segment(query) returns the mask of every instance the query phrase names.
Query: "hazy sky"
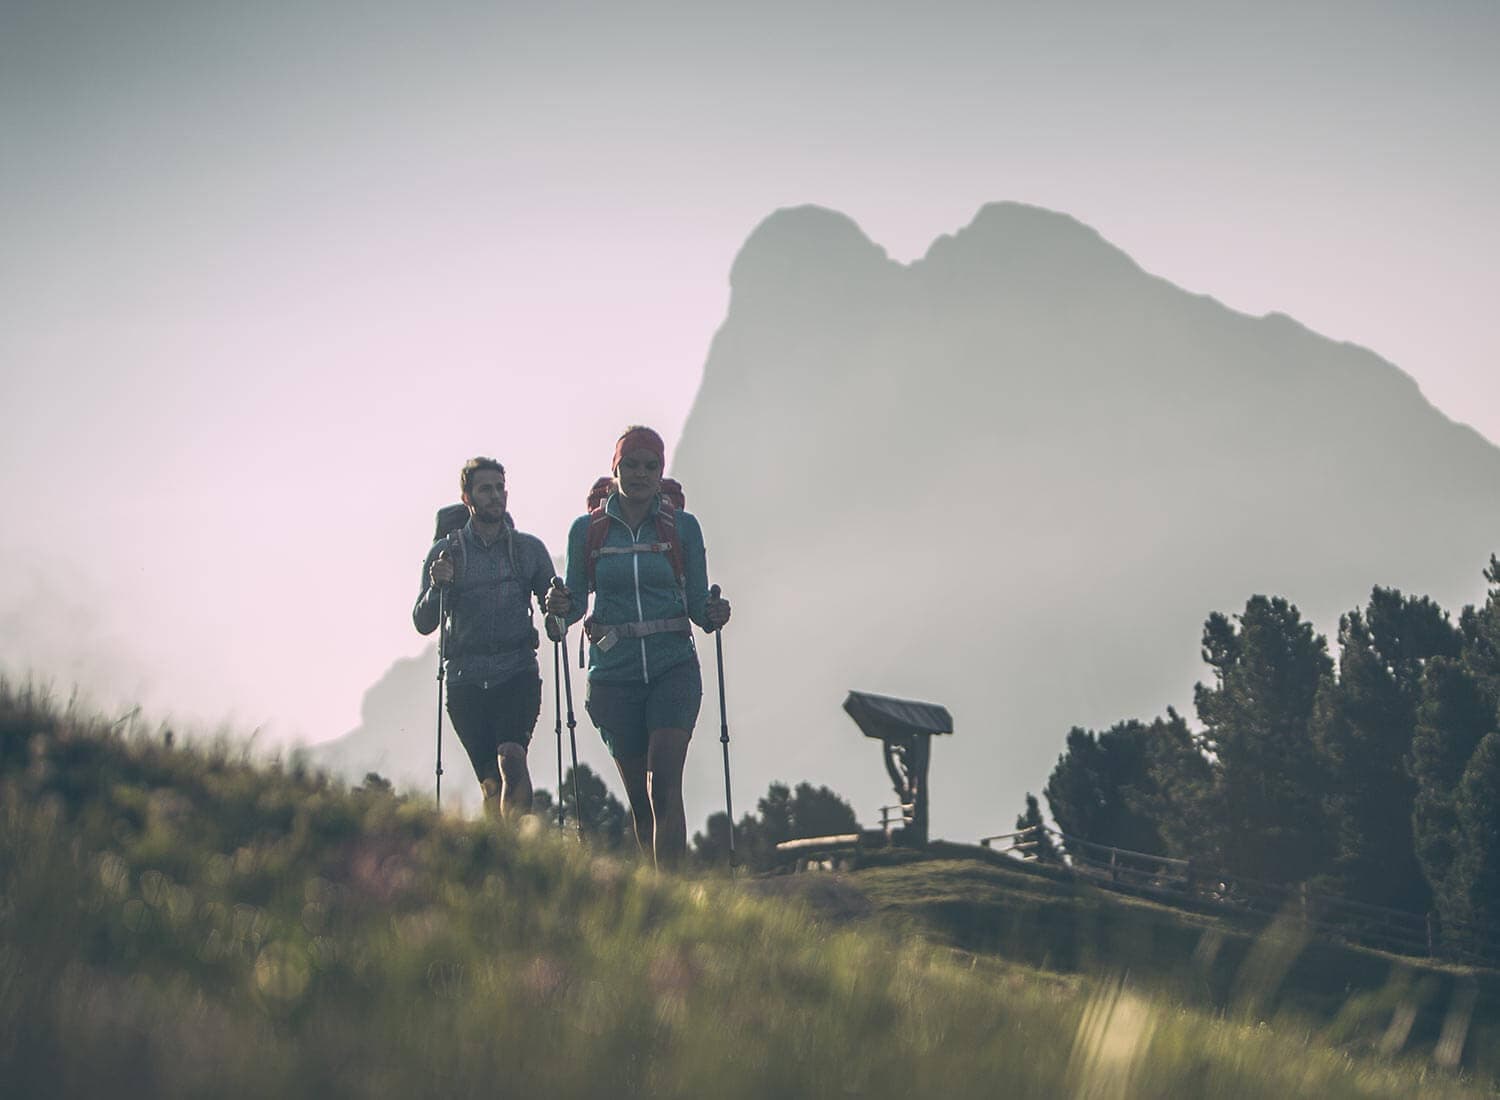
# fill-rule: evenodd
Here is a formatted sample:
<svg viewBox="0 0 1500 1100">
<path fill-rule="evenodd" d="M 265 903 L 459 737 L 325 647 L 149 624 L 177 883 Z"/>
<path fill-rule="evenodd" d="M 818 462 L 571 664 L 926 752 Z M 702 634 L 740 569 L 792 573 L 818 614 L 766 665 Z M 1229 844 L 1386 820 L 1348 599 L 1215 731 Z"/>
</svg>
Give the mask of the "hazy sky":
<svg viewBox="0 0 1500 1100">
<path fill-rule="evenodd" d="M 1023 200 L 1075 215 L 1159 275 L 1247 312 L 1285 311 L 1325 335 L 1366 345 L 1410 373 L 1442 411 L 1500 441 L 1500 342 L 1493 321 L 1500 222 L 1493 195 L 1500 168 L 1500 4 L 759 3 L 601 4 L 0 2 L 0 664 L 187 719 L 267 726 L 266 739 L 335 737 L 356 724 L 361 693 L 397 658 L 422 650 L 408 618 L 434 509 L 456 497 L 456 470 L 471 453 L 492 453 L 509 467 L 515 518 L 555 550 L 625 423 L 648 421 L 676 439 L 728 300 L 729 264 L 752 227 L 778 206 L 814 202 L 846 212 L 898 260 L 911 260 L 990 200 Z M 724 440 L 747 455 L 776 441 Z"/>
</svg>

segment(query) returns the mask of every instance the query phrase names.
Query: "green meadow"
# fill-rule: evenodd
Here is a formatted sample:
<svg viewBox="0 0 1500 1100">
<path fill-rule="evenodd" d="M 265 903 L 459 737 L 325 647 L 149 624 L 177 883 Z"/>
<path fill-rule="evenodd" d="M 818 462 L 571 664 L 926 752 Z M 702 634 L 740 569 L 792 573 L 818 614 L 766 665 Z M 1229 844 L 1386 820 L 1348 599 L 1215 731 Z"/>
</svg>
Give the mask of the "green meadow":
<svg viewBox="0 0 1500 1100">
<path fill-rule="evenodd" d="M 159 729 L 108 721 L 24 688 L 0 685 L 0 1089 L 6 1097 L 548 1097 L 1464 1097 L 1494 1094 L 1483 1062 L 1392 1039 L 1422 975 L 1370 989 L 1332 977 L 1339 1004 L 1277 994 L 1298 984 L 1296 932 L 1221 930 L 1226 947 L 1193 971 L 1193 946 L 1154 910 L 1143 932 L 1091 895 L 1000 867 L 968 882 L 950 861 L 871 868 L 839 881 L 860 900 L 833 919 L 828 905 L 804 902 L 809 887 L 711 874 L 660 876 L 620 857 L 602 855 L 532 818 L 515 828 L 437 815 L 427 801 L 397 797 L 378 785 L 351 789 L 289 761 L 261 763 L 231 739 L 170 746 Z"/>
</svg>

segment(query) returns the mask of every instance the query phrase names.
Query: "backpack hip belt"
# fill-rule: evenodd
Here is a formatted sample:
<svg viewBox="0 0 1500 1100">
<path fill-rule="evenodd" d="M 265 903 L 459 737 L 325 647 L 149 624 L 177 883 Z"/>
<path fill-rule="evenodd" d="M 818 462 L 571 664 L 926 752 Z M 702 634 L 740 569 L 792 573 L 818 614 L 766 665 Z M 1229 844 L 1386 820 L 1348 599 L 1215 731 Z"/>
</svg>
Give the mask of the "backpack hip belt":
<svg viewBox="0 0 1500 1100">
<path fill-rule="evenodd" d="M 685 615 L 672 618 L 607 625 L 598 623 L 591 618 L 585 620 L 584 629 L 590 639 L 601 651 L 606 652 L 620 640 L 626 638 L 642 638 L 653 634 L 673 632 L 691 634 L 691 622 Z"/>
<path fill-rule="evenodd" d="M 603 546 L 591 552 L 593 557 L 608 555 L 651 553 L 671 553 L 674 545 L 670 542 L 652 542 L 650 543 L 636 543 L 626 546 Z"/>
</svg>

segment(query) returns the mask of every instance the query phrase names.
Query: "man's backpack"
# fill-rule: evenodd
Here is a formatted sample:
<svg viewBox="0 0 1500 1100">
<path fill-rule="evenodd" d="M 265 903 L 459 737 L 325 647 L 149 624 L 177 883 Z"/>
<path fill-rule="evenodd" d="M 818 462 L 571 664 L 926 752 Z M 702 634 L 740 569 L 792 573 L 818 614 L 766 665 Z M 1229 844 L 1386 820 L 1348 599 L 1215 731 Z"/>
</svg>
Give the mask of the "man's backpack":
<svg viewBox="0 0 1500 1100">
<path fill-rule="evenodd" d="M 597 480 L 587 496 L 589 523 L 586 546 L 588 589 L 594 592 L 597 560 L 602 555 L 647 552 L 657 552 L 667 554 L 679 587 L 685 586 L 684 559 L 677 524 L 677 513 L 685 508 L 685 498 L 682 487 L 675 479 L 662 478 L 660 506 L 655 516 L 657 541 L 626 547 L 609 547 L 605 545 L 611 518 L 605 513 L 605 504 L 614 487 L 614 478 L 602 477 Z"/>
<path fill-rule="evenodd" d="M 450 534 L 461 529 L 467 524 L 470 514 L 467 506 L 461 503 L 441 507 L 436 514 L 436 529 L 433 538 L 434 542 L 438 541 Z"/>
<path fill-rule="evenodd" d="M 455 581 L 462 575 L 464 562 L 463 558 L 464 548 L 459 534 L 469 521 L 470 513 L 468 506 L 462 503 L 445 505 L 436 512 L 434 542 L 448 540 L 449 548 L 458 550 L 459 560 Z M 517 572 L 513 538 L 514 522 L 507 511 L 504 517 L 507 554 L 513 573 Z"/>
</svg>

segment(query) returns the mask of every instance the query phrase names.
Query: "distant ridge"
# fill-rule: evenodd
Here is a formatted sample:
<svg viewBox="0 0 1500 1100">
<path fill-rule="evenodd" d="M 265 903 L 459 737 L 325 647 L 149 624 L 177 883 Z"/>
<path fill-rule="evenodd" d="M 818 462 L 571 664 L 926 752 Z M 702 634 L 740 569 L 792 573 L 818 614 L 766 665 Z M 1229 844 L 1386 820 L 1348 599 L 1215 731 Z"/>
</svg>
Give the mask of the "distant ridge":
<svg viewBox="0 0 1500 1100">
<path fill-rule="evenodd" d="M 929 267 L 937 271 L 961 271 L 978 285 L 985 284 L 975 276 L 986 271 L 1001 279 L 1017 278 L 1032 285 L 1051 282 L 1064 277 L 1105 283 L 1141 274 L 1141 269 L 1128 255 L 1105 240 L 1097 231 L 1068 215 L 1035 206 L 1012 202 L 995 202 L 984 205 L 968 225 L 956 233 L 936 238 L 923 257 L 911 265 L 914 275 Z"/>
</svg>

